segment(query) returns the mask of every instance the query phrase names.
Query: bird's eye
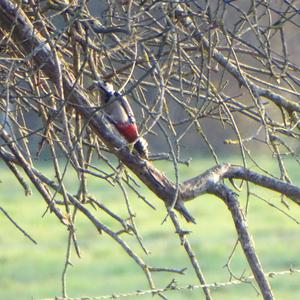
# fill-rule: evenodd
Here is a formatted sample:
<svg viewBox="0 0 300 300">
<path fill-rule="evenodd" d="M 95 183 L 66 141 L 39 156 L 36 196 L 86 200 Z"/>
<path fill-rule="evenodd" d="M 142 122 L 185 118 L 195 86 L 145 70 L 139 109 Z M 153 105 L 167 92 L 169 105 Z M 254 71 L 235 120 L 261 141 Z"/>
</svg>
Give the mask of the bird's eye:
<svg viewBox="0 0 300 300">
<path fill-rule="evenodd" d="M 114 92 L 114 96 L 117 96 L 115 97 L 120 96 L 120 93 L 118 92 Z"/>
</svg>

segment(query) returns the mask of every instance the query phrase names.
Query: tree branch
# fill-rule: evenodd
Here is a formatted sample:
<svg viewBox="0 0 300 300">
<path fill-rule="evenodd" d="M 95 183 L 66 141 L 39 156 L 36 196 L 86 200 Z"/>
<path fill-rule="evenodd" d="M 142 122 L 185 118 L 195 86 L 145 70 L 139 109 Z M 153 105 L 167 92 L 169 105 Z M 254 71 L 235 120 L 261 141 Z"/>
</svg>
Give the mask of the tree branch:
<svg viewBox="0 0 300 300">
<path fill-rule="evenodd" d="M 220 198 L 224 201 L 231 213 L 233 218 L 238 235 L 239 239 L 241 245 L 250 267 L 259 286 L 263 296 L 265 300 L 270 300 L 274 299 L 272 292 L 271 287 L 265 275 L 261 264 L 257 255 L 256 254 L 253 241 L 248 231 L 246 219 L 240 207 L 239 203 L 236 199 L 236 195 L 229 188 L 222 184 L 215 184 L 210 187 L 208 191 L 213 194 Z"/>
<path fill-rule="evenodd" d="M 241 166 L 233 165 L 228 163 L 215 166 L 201 174 L 182 183 L 180 187 L 180 196 L 183 201 L 187 201 L 192 200 L 196 197 L 205 193 L 213 186 L 221 182 L 224 178 L 231 179 L 240 179 L 248 181 L 265 188 L 267 188 L 284 195 L 299 205 L 300 205 L 300 188 L 292 184 L 283 181 L 276 178 L 272 178 L 258 173 Z"/>
<path fill-rule="evenodd" d="M 248 78 L 246 73 L 242 73 L 237 66 L 230 62 L 228 58 L 215 48 L 211 49 L 210 43 L 203 33 L 195 27 L 189 16 L 180 4 L 176 9 L 175 13 L 178 19 L 183 25 L 183 26 L 189 30 L 191 37 L 204 47 L 207 52 L 211 52 L 212 57 L 230 73 L 239 83 L 241 85 L 246 87 L 257 97 L 261 96 L 269 99 L 277 105 L 284 108 L 290 112 L 300 112 L 300 105 L 268 89 L 263 88 L 255 84 L 250 80 Z"/>
</svg>

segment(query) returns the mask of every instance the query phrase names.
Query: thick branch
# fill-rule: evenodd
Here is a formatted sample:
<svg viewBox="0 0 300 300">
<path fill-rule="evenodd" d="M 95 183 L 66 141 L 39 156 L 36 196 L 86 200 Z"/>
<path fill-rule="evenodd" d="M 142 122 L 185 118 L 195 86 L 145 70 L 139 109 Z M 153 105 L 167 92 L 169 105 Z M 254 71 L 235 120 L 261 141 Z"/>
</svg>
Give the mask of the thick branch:
<svg viewBox="0 0 300 300">
<path fill-rule="evenodd" d="M 236 199 L 235 195 L 229 188 L 222 184 L 215 184 L 210 186 L 209 192 L 217 196 L 223 200 L 226 204 L 232 215 L 238 235 L 240 243 L 242 247 L 250 267 L 259 286 L 263 296 L 265 300 L 270 300 L 274 299 L 271 288 L 267 279 L 265 275 L 261 264 L 257 255 L 255 251 L 254 244 L 250 235 L 247 227 L 247 223 L 244 215 L 240 207 L 239 203 Z"/>
<path fill-rule="evenodd" d="M 230 167 L 224 175 L 224 178 L 230 178 L 243 179 L 247 181 L 251 182 L 255 184 L 272 190 L 285 195 L 299 205 L 300 205 L 300 188 L 294 185 L 275 178 L 272 178 L 255 172 L 240 166 L 230 165 Z"/>
<path fill-rule="evenodd" d="M 242 179 L 253 183 L 262 187 L 267 188 L 282 194 L 286 196 L 292 200 L 296 203 L 300 205 L 300 188 L 294 185 L 275 178 L 273 178 L 263 175 L 240 166 L 228 164 L 221 164 L 223 165 L 218 165 L 195 177 L 186 181 L 181 184 L 181 200 L 186 201 L 191 200 L 200 195 L 206 192 L 212 186 L 213 186 L 221 181 L 226 178 L 231 179 Z"/>
</svg>

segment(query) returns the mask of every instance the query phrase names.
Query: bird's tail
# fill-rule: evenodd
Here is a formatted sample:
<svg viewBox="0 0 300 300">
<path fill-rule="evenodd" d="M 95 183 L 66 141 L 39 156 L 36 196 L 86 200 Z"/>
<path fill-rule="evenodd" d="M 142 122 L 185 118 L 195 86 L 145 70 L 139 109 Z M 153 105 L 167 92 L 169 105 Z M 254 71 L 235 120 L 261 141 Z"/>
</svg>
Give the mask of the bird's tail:
<svg viewBox="0 0 300 300">
<path fill-rule="evenodd" d="M 148 159 L 148 144 L 146 140 L 143 138 L 141 137 L 135 142 L 134 147 L 134 148 L 137 152 L 142 158 Z"/>
</svg>

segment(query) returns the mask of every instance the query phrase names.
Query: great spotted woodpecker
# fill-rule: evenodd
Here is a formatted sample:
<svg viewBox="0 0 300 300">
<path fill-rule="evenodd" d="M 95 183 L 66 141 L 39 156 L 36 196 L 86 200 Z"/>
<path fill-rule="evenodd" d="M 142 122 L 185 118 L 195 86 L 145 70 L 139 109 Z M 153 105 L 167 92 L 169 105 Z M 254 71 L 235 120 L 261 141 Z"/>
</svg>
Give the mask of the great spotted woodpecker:
<svg viewBox="0 0 300 300">
<path fill-rule="evenodd" d="M 115 127 L 120 134 L 120 135 L 124 137 L 128 143 L 134 143 L 134 148 L 139 155 L 143 158 L 148 158 L 148 154 L 147 143 L 145 139 L 139 136 L 139 134 L 135 118 L 132 110 L 126 98 L 122 94 L 118 92 L 113 90 L 113 87 L 109 84 L 97 81 L 88 88 L 90 91 L 97 90 L 102 91 L 103 95 L 104 105 L 103 107 L 108 119 Z"/>
</svg>

